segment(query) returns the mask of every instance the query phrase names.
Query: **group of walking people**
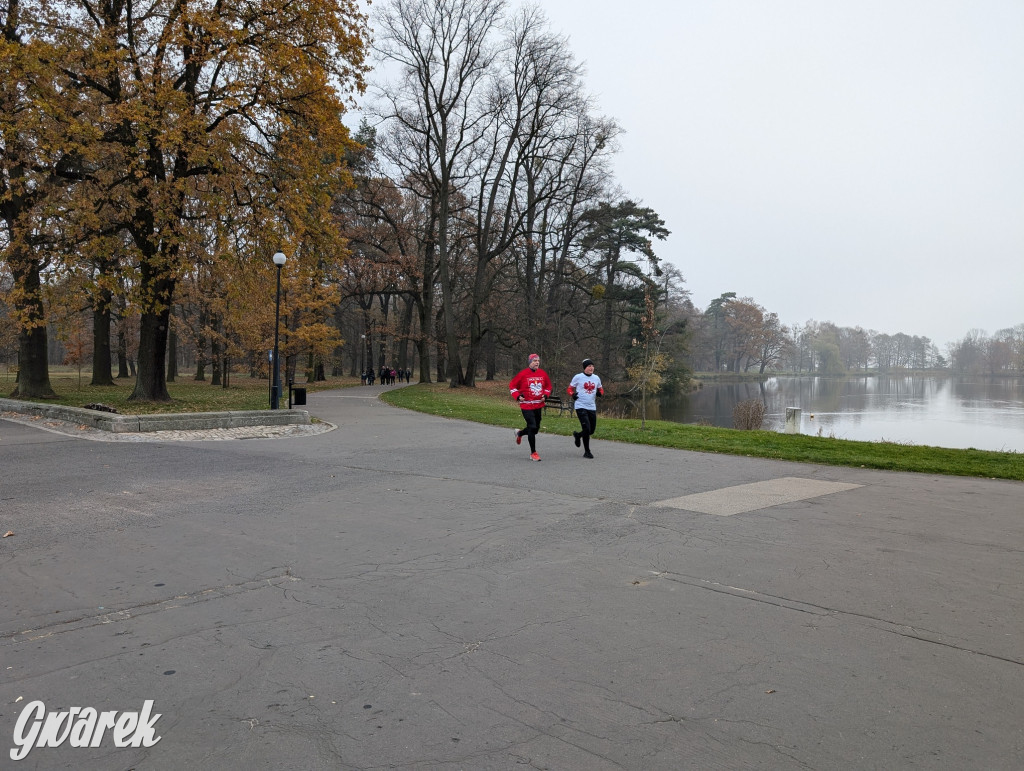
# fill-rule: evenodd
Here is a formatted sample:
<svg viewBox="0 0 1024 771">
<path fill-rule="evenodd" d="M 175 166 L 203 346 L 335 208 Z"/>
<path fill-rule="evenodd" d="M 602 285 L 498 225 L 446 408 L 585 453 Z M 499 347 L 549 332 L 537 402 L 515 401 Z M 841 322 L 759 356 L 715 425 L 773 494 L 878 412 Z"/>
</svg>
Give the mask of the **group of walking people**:
<svg viewBox="0 0 1024 771">
<path fill-rule="evenodd" d="M 515 441 L 518 446 L 524 436 L 528 439 L 531 460 L 540 461 L 536 443 L 536 436 L 539 431 L 546 398 L 552 394 L 553 388 L 550 378 L 540 367 L 540 354 L 533 353 L 528 356 L 528 367 L 519 372 L 509 384 L 511 398 L 519 404 L 526 424 L 525 428 L 515 430 Z M 574 376 L 568 386 L 567 392 L 573 400 L 575 413 L 580 422 L 581 430 L 573 433 L 575 446 L 584 448 L 584 458 L 594 458 L 590 446 L 590 438 L 596 430 L 597 424 L 596 399 L 604 395 L 602 380 L 596 375 L 594 362 L 588 358 L 582 361 L 582 371 Z"/>
<path fill-rule="evenodd" d="M 371 367 L 361 374 L 361 380 L 363 385 L 373 385 L 379 374 L 380 381 L 381 385 L 388 385 L 402 382 L 411 383 L 411 379 L 412 373 L 410 369 L 406 369 L 382 366 L 377 374 Z"/>
</svg>

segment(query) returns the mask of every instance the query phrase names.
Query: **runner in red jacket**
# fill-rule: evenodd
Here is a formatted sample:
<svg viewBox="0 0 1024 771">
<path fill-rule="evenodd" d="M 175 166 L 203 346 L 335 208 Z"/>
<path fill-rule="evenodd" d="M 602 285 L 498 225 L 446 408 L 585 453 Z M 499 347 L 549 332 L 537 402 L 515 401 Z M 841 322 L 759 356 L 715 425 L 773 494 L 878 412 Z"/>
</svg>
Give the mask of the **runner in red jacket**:
<svg viewBox="0 0 1024 771">
<path fill-rule="evenodd" d="M 545 398 L 552 393 L 552 383 L 547 373 L 540 369 L 540 356 L 533 352 L 528 358 L 529 366 L 518 373 L 509 384 L 511 397 L 519 403 L 527 426 L 523 429 L 514 431 L 517 445 L 521 443 L 522 435 L 527 436 L 531 452 L 530 458 L 534 461 L 542 460 L 536 450 L 536 436 L 540 427 Z"/>
</svg>

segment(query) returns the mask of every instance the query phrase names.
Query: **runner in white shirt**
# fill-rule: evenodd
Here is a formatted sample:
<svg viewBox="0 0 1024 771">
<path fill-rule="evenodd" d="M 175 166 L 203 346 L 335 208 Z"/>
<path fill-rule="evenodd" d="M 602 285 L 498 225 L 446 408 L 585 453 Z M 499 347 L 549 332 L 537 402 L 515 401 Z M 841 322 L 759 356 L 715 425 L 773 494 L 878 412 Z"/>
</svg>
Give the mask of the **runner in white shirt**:
<svg viewBox="0 0 1024 771">
<path fill-rule="evenodd" d="M 591 435 L 596 431 L 597 420 L 596 405 L 596 398 L 603 395 L 603 387 L 601 379 L 594 374 L 594 362 L 588 358 L 582 362 L 583 371 L 574 376 L 567 390 L 574 400 L 574 408 L 581 425 L 581 431 L 573 433 L 575 444 L 579 448 L 582 442 L 585 451 L 583 458 L 593 458 L 590 448 L 589 440 Z"/>
</svg>

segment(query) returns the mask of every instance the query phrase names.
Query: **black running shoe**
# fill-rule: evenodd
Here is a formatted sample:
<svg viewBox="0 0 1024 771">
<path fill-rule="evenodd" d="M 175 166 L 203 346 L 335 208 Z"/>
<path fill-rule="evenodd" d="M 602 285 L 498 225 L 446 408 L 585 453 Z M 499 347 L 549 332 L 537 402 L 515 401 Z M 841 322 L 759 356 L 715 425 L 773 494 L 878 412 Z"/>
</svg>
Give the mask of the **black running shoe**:
<svg viewBox="0 0 1024 771">
<path fill-rule="evenodd" d="M 585 452 L 583 457 L 586 458 L 592 459 L 595 457 L 588 451 L 586 452 Z"/>
<path fill-rule="evenodd" d="M 577 448 L 581 446 L 581 434 L 578 432 L 573 432 L 573 436 L 575 444 Z"/>
</svg>

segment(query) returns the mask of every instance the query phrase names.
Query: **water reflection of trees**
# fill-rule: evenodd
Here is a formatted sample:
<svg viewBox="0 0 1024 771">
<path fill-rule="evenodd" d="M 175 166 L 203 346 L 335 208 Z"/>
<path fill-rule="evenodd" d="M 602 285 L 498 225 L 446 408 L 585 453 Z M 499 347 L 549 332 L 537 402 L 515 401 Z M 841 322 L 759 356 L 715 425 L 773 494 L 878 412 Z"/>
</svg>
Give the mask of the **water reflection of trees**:
<svg viewBox="0 0 1024 771">
<path fill-rule="evenodd" d="M 992 403 L 1003 405 L 1020 405 L 1024 400 L 1024 382 L 1019 378 L 995 378 L 989 377 L 965 378 L 953 377 L 950 382 L 951 394 L 965 407 L 974 409 Z"/>
<path fill-rule="evenodd" d="M 1024 384 L 1018 379 L 954 379 L 906 376 L 866 376 L 834 378 L 815 377 L 773 377 L 765 380 L 734 383 L 712 383 L 696 391 L 668 398 L 647 399 L 649 419 L 689 423 L 701 422 L 731 428 L 733 412 L 737 404 L 753 399 L 760 400 L 766 407 L 766 428 L 782 428 L 786 407 L 800 407 L 806 415 L 816 414 L 818 422 L 829 423 L 825 415 L 842 416 L 845 422 L 858 423 L 864 412 L 887 412 L 922 408 L 940 398 L 950 388 L 954 399 L 967 408 L 990 405 L 994 402 L 1024 404 Z M 609 417 L 635 418 L 639 416 L 639 403 L 621 396 L 602 405 L 602 412 Z"/>
<path fill-rule="evenodd" d="M 803 432 L 874 441 L 897 438 L 942 446 L 979 446 L 981 434 L 970 433 L 970 445 L 962 443 L 959 436 L 968 424 L 973 432 L 985 431 L 1024 432 L 1024 379 L 1014 379 L 872 376 L 839 378 L 778 376 L 760 382 L 710 383 L 700 390 L 669 399 L 648 400 L 648 418 L 684 423 L 705 423 L 725 427 L 733 426 L 733 410 L 738 403 L 756 398 L 765 404 L 765 430 L 783 430 L 786 407 L 801 407 L 804 416 L 802 426 Z M 609 417 L 638 417 L 639 405 L 622 398 L 606 400 L 599 409 Z M 990 442 L 993 449 L 1024 446 L 1001 434 Z"/>
<path fill-rule="evenodd" d="M 671 397 L 652 398 L 648 395 L 647 412 L 648 419 L 663 420 L 685 423 L 709 423 L 716 426 L 733 427 L 733 411 L 738 403 L 756 399 L 765 404 L 766 412 L 772 409 L 771 388 L 767 382 L 748 382 L 715 384 L 692 392 Z M 609 417 L 638 418 L 640 410 L 639 402 L 627 397 L 620 397 L 602 406 L 602 412 Z"/>
</svg>

